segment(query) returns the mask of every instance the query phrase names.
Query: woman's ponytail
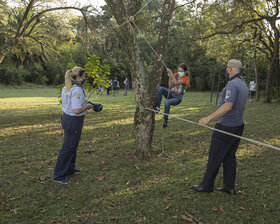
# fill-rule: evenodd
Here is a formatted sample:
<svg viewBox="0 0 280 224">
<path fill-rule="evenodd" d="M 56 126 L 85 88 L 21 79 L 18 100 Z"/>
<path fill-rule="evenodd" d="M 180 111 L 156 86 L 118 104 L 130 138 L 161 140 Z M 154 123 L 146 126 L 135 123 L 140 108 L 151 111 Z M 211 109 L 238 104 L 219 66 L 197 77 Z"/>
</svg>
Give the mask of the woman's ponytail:
<svg viewBox="0 0 280 224">
<path fill-rule="evenodd" d="M 68 93 L 72 87 L 72 80 L 73 82 L 72 75 L 72 70 L 67 70 L 65 74 L 65 79 L 66 93 Z"/>
<path fill-rule="evenodd" d="M 76 81 L 75 80 L 77 76 L 81 76 L 85 73 L 85 69 L 84 69 L 80 67 L 75 67 L 70 70 L 67 70 L 65 74 L 65 79 L 66 93 L 68 93 L 72 87 L 72 81 Z"/>
</svg>

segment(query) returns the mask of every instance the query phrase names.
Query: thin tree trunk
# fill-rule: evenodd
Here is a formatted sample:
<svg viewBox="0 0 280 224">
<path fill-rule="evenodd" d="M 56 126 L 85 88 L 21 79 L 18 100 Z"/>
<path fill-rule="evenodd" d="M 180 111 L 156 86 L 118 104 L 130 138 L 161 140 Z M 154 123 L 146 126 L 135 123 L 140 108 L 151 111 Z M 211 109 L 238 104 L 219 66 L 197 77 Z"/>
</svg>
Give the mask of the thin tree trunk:
<svg viewBox="0 0 280 224">
<path fill-rule="evenodd" d="M 264 103 L 271 103 L 273 92 L 272 78 L 273 70 L 273 63 L 272 61 L 269 65 L 267 73 L 266 81 L 265 94 Z"/>
<path fill-rule="evenodd" d="M 273 92 L 275 85 L 275 78 L 273 77 L 279 77 L 279 31 L 276 25 L 276 21 L 277 19 L 275 17 L 270 20 L 269 21 L 270 24 L 273 30 L 275 36 L 273 46 L 274 44 L 274 47 L 270 63 L 266 80 L 265 98 L 264 102 L 266 103 L 270 103 L 273 97 Z M 277 7 L 278 5 L 278 0 L 277 2 Z M 277 14 L 278 16 L 278 11 Z"/>
<path fill-rule="evenodd" d="M 257 66 L 256 51 L 256 36 L 253 40 L 254 44 L 254 70 L 255 74 L 256 88 L 256 100 L 259 101 L 259 95 L 258 80 L 258 75 Z"/>
</svg>

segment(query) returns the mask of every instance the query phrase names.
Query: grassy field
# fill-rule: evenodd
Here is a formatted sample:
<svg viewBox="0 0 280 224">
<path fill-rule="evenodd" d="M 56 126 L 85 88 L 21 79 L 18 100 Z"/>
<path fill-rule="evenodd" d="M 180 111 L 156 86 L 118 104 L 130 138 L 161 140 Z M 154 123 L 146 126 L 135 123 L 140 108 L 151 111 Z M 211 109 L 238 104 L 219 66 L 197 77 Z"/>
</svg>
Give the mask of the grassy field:
<svg viewBox="0 0 280 224">
<path fill-rule="evenodd" d="M 162 115 L 157 115 L 155 135 L 153 145 L 160 148 L 164 145 L 164 149 L 170 158 L 158 157 L 162 149 L 153 148 L 153 157 L 148 161 L 142 161 L 134 155 L 133 117 L 135 108 L 132 92 L 126 97 L 121 94 L 117 96 L 100 96 L 91 100 L 104 104 L 104 110 L 98 114 L 92 111 L 87 115 L 77 157 L 77 165 L 84 172 L 70 177 L 71 181 L 70 185 L 58 185 L 51 180 L 58 152 L 62 144 L 63 134 L 59 127 L 61 112 L 55 89 L 0 89 L 0 220 L 0 224 L 13 223 L 118 223 L 164 223 L 168 224 L 177 223 L 280 223 L 280 152 L 241 141 L 237 156 L 238 162 L 236 184 L 237 195 L 233 196 L 215 191 L 210 194 L 196 192 L 190 189 L 192 185 L 200 183 L 204 173 L 211 136 L 211 130 L 170 118 L 169 126 L 163 133 L 164 138 L 162 143 Z M 245 113 L 245 130 L 243 136 L 271 144 L 280 146 L 280 103 L 266 104 L 253 101 L 248 103 Z M 182 103 L 178 106 L 171 109 L 171 113 L 177 116 L 195 121 L 215 110 L 215 103 L 209 103 L 210 93 L 187 92 Z M 220 170 L 214 187 L 222 185 L 222 171 Z"/>
</svg>

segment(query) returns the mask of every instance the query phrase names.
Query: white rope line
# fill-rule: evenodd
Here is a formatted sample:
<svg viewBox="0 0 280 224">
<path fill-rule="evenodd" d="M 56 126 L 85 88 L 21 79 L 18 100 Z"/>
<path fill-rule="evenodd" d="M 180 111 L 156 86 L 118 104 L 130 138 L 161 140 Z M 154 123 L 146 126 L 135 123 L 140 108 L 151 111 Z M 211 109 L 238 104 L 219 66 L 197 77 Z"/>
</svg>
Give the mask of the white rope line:
<svg viewBox="0 0 280 224">
<path fill-rule="evenodd" d="M 151 0 L 138 11 L 132 16 L 131 16 L 125 20 L 122 24 L 119 25 L 119 27 L 127 23 L 128 22 L 134 23 L 133 24 L 136 28 L 142 37 L 143 38 L 144 38 L 147 43 L 152 50 L 155 54 L 165 67 L 166 68 L 168 68 L 165 64 L 161 58 L 151 45 L 142 33 L 138 26 L 136 25 L 134 21 L 134 17 L 138 14 L 152 1 L 154 0 Z"/>
<path fill-rule="evenodd" d="M 130 17 L 134 17 L 133 18 L 141 12 L 149 3 L 153 1 L 154 0 L 151 0 L 139 10 L 132 16 Z M 119 27 L 127 23 L 128 21 L 129 23 L 129 19 L 128 18 L 120 25 L 119 26 Z"/>
<path fill-rule="evenodd" d="M 138 26 L 137 26 L 133 20 L 129 21 L 132 22 L 134 26 L 135 26 L 142 37 L 143 39 L 144 37 L 144 39 L 147 43 L 150 48 L 151 48 L 154 53 L 162 63 L 166 69 L 167 68 L 168 68 L 164 62 L 158 54 L 151 45 L 146 38 L 142 33 Z"/>
<path fill-rule="evenodd" d="M 175 118 L 179 120 L 185 121 L 190 123 L 204 127 L 218 132 L 232 136 L 238 138 L 251 142 L 255 144 L 261 145 L 266 147 L 269 148 L 274 149 L 280 151 L 280 148 L 275 146 L 271 145 L 261 142 L 244 137 L 237 135 L 224 131 L 211 127 L 206 125 L 200 124 L 197 122 L 195 122 L 172 115 L 161 112 L 158 111 L 150 108 L 141 108 L 147 110 L 148 110 L 161 114 L 169 116 Z"/>
</svg>

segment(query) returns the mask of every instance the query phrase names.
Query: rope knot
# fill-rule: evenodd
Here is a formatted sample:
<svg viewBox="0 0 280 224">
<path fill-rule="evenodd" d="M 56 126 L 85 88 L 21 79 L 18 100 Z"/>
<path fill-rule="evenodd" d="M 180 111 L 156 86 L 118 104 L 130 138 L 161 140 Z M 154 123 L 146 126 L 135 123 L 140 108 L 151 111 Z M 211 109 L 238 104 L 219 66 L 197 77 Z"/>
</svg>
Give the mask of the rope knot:
<svg viewBox="0 0 280 224">
<path fill-rule="evenodd" d="M 128 16 L 128 21 L 132 23 L 134 22 L 134 16 L 130 16 L 129 18 Z"/>
</svg>

